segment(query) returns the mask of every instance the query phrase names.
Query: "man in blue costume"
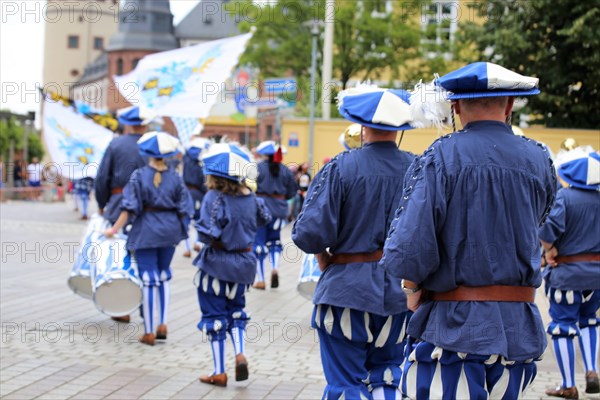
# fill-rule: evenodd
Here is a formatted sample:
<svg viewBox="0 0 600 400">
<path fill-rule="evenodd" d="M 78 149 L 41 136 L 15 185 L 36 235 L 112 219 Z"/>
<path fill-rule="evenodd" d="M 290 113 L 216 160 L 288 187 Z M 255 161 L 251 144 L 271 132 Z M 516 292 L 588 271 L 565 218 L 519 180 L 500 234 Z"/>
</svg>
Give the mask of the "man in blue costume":
<svg viewBox="0 0 600 400">
<path fill-rule="evenodd" d="M 546 287 L 550 302 L 550 314 L 552 321 L 549 325 L 547 331 L 552 337 L 555 352 L 563 380 L 560 387 L 545 391 L 548 396 L 567 398 L 579 398 L 575 380 L 575 357 L 574 338 L 578 335 L 586 376 L 586 393 L 600 393 L 597 361 L 599 320 L 596 315 L 600 305 L 600 153 L 580 154 L 576 158 L 562 164 L 558 169 L 558 175 L 570 186 L 559 191 L 556 198 L 556 202 L 546 222 L 539 232 L 544 249 L 547 266 L 544 272 Z M 569 153 L 579 154 L 578 149 Z M 565 158 L 571 158 L 568 152 Z"/>
<path fill-rule="evenodd" d="M 210 145 L 210 140 L 199 137 L 194 137 L 190 142 L 189 146 L 183 157 L 183 172 L 182 176 L 185 184 L 189 191 L 194 204 L 194 213 L 193 220 L 198 221 L 200 215 L 200 211 L 203 198 L 207 190 L 205 183 L 205 177 L 203 171 L 203 167 L 200 158 L 203 152 L 209 149 Z M 191 257 L 191 247 L 189 243 L 189 239 L 185 239 L 186 249 L 184 253 L 184 257 Z M 197 239 L 194 244 L 194 250 L 199 252 L 201 249 L 200 241 Z"/>
<path fill-rule="evenodd" d="M 363 126 L 364 147 L 337 154 L 316 176 L 309 188 L 303 208 L 293 228 L 292 239 L 301 250 L 315 255 L 323 272 L 315 290 L 312 323 L 319 336 L 323 368 L 327 383 L 323 398 L 332 399 L 394 399 L 398 399 L 406 324 L 409 318 L 405 296 L 398 285 L 387 280 L 383 270 L 376 265 L 381 256 L 386 233 L 401 195 L 403 178 L 415 155 L 399 150 L 395 141 L 399 130 L 412 129 L 407 91 L 367 88 L 350 90 L 340 94 L 340 112 L 347 119 Z M 384 287 L 388 289 L 384 297 Z"/>
<path fill-rule="evenodd" d="M 95 195 L 99 211 L 111 224 L 115 223 L 122 211 L 121 204 L 123 189 L 128 182 L 132 173 L 137 169 L 145 165 L 145 161 L 140 154 L 137 143 L 146 129 L 147 120 L 141 118 L 138 107 L 130 107 L 119 112 L 118 121 L 128 129 L 125 134 L 112 140 L 105 152 L 99 167 L 95 181 Z M 127 316 L 113 317 L 113 320 L 121 322 L 129 322 L 131 317 Z"/>
<path fill-rule="evenodd" d="M 266 290 L 264 264 L 268 253 L 272 267 L 271 276 L 271 288 L 277 288 L 279 284 L 278 268 L 280 255 L 282 251 L 281 236 L 281 230 L 287 221 L 289 212 L 287 201 L 296 195 L 298 188 L 293 173 L 282 162 L 283 147 L 273 141 L 266 141 L 259 144 L 257 148 L 257 153 L 267 158 L 258 163 L 257 192 L 257 196 L 263 198 L 273 218 L 267 225 L 258 229 L 253 247 L 257 260 L 257 270 L 256 281 L 253 287 L 260 290 Z"/>
<path fill-rule="evenodd" d="M 519 398 L 537 374 L 535 360 L 542 355 L 547 344 L 540 314 L 534 302 L 535 288 L 541 286 L 540 251 L 537 229 L 551 209 L 556 189 L 555 172 L 547 150 L 540 143 L 514 135 L 508 124 L 515 96 L 538 94 L 538 79 L 522 76 L 495 64 L 481 62 L 471 64 L 438 79 L 434 87 L 437 103 L 449 99 L 464 128 L 437 140 L 412 164 L 406 176 L 402 197 L 388 235 L 380 265 L 408 294 L 408 307 L 415 311 L 408 328 L 409 335 L 402 384 L 403 394 L 416 399 L 443 398 Z M 423 104 L 423 109 L 430 109 L 431 104 Z"/>
</svg>

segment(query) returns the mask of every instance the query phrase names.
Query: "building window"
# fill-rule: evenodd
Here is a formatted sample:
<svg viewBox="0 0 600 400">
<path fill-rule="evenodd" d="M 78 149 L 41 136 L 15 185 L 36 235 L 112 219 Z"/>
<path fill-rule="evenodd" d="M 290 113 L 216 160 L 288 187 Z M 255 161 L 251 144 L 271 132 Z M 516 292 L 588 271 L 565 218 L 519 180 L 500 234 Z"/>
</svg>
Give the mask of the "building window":
<svg viewBox="0 0 600 400">
<path fill-rule="evenodd" d="M 98 50 L 102 50 L 104 46 L 103 45 L 103 38 L 101 37 L 95 37 L 94 40 L 93 45 L 94 49 Z"/>
<path fill-rule="evenodd" d="M 267 125 L 266 128 L 266 140 L 271 140 L 273 135 L 273 125 Z"/>
<path fill-rule="evenodd" d="M 432 58 L 442 54 L 447 58 L 451 58 L 451 51 L 455 33 L 457 29 L 457 20 L 458 2 L 455 0 L 439 0 L 433 2 L 425 8 L 421 22 L 422 26 L 423 38 L 421 42 L 423 49 L 427 56 Z"/>
<path fill-rule="evenodd" d="M 116 64 L 116 75 L 118 76 L 123 75 L 123 60 L 120 58 L 118 58 Z"/>
<path fill-rule="evenodd" d="M 79 48 L 79 36 L 75 35 L 69 35 L 68 38 L 68 48 L 72 49 L 76 49 Z"/>
<path fill-rule="evenodd" d="M 132 62 L 132 69 L 135 69 L 137 66 L 140 60 L 139 58 L 134 58 Z"/>
</svg>

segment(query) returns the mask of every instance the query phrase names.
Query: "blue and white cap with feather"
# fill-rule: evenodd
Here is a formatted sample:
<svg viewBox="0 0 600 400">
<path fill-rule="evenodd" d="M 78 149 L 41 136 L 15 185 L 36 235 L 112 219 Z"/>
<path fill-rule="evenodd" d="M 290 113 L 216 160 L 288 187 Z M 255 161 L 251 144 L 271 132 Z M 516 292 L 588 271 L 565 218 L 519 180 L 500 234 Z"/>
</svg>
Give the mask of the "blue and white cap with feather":
<svg viewBox="0 0 600 400">
<path fill-rule="evenodd" d="M 420 82 L 411 94 L 411 103 L 414 125 L 418 127 L 436 126 L 440 128 L 447 122 L 451 113 L 450 101 L 459 99 L 493 97 L 510 96 L 526 96 L 535 95 L 541 93 L 538 88 L 539 78 L 524 76 L 496 64 L 488 62 L 477 62 L 465 66 L 457 70 L 440 77 L 436 75 L 433 81 L 427 84 Z"/>
<path fill-rule="evenodd" d="M 181 152 L 182 148 L 179 139 L 167 133 L 154 131 L 144 134 L 137 142 L 141 156 L 147 156 L 157 158 L 166 158 L 171 157 Z"/>
<path fill-rule="evenodd" d="M 393 89 L 379 88 L 372 86 L 360 86 L 355 88 L 344 90 L 338 94 L 338 106 L 340 114 L 346 119 L 364 126 L 371 127 L 376 129 L 392 131 L 405 130 L 409 130 L 414 128 L 409 103 L 410 94 L 404 90 L 398 89 Z"/>
</svg>

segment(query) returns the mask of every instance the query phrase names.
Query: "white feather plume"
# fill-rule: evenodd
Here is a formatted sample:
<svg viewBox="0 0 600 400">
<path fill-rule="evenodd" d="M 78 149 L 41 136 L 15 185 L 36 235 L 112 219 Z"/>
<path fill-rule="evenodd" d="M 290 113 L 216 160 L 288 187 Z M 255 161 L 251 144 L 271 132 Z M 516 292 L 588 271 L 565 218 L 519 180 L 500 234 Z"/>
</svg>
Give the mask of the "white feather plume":
<svg viewBox="0 0 600 400">
<path fill-rule="evenodd" d="M 435 80 L 428 84 L 424 84 L 421 80 L 411 93 L 410 100 L 410 107 L 412 118 L 411 125 L 416 128 L 436 127 L 439 131 L 448 123 L 451 117 L 451 104 L 448 98 L 449 93 L 440 86 L 434 84 Z"/>
</svg>

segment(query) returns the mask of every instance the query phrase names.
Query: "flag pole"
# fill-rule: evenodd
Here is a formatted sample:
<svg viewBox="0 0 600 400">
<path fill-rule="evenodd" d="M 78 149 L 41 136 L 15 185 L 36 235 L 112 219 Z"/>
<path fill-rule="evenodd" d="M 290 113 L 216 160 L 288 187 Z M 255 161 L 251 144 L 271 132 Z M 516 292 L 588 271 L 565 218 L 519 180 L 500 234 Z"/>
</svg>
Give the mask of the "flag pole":
<svg viewBox="0 0 600 400">
<path fill-rule="evenodd" d="M 331 97 L 332 75 L 333 48 L 334 30 L 335 0 L 327 0 L 326 4 L 324 20 L 325 23 L 324 34 L 323 65 L 322 94 L 322 116 L 324 120 L 330 120 L 331 110 Z"/>
</svg>

